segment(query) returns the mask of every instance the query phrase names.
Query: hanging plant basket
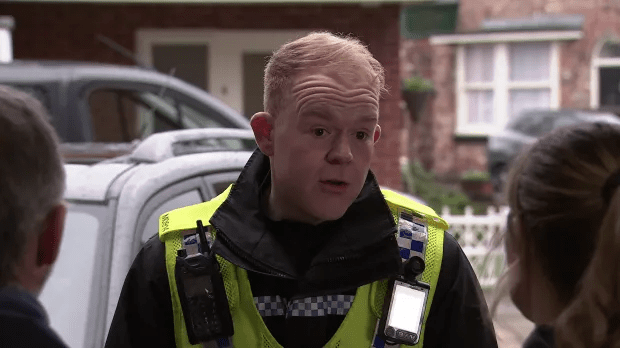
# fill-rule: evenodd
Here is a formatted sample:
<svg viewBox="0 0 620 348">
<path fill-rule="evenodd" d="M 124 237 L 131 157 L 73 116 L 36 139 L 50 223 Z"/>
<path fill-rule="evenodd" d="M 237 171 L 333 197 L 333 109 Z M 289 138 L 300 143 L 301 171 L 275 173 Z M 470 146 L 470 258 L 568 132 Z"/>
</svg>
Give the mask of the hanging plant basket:
<svg viewBox="0 0 620 348">
<path fill-rule="evenodd" d="M 419 121 L 422 113 L 432 96 L 435 94 L 434 91 L 420 91 L 402 90 L 402 96 L 408 108 L 411 119 L 415 122 Z"/>
<path fill-rule="evenodd" d="M 414 122 L 418 121 L 426 106 L 429 100 L 435 93 L 434 87 L 432 81 L 416 75 L 402 81 L 401 86 L 402 97 L 408 108 L 411 118 Z"/>
</svg>

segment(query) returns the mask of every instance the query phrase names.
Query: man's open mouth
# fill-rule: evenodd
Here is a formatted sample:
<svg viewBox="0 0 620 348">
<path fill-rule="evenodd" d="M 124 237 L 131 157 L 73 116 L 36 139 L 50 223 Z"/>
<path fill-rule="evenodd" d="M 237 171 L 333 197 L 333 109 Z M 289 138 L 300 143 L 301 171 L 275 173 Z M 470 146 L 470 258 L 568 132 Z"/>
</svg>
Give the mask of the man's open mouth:
<svg viewBox="0 0 620 348">
<path fill-rule="evenodd" d="M 323 180 L 322 183 L 337 186 L 345 186 L 349 184 L 343 181 L 335 180 Z"/>
</svg>

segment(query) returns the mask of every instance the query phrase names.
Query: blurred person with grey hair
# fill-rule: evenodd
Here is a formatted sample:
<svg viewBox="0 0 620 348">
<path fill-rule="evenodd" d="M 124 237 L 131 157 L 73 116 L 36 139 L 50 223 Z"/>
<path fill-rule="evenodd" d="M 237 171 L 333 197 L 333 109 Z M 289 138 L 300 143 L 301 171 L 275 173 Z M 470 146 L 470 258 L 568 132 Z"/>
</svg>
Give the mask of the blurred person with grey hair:
<svg viewBox="0 0 620 348">
<path fill-rule="evenodd" d="M 61 158 L 58 149 L 58 138 L 48 119 L 48 115 L 41 103 L 29 95 L 5 86 L 0 86 L 0 347 L 62 347 L 66 346 L 49 325 L 46 313 L 37 297 L 44 285 L 58 254 L 66 212 L 62 197 L 65 187 L 65 175 Z"/>
</svg>

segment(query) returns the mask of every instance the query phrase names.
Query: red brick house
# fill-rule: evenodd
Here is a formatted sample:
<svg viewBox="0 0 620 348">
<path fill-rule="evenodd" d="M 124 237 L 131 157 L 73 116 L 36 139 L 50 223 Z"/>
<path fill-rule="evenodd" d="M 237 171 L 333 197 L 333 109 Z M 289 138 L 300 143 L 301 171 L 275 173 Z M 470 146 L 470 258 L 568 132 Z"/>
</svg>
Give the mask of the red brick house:
<svg viewBox="0 0 620 348">
<path fill-rule="evenodd" d="M 502 128 L 509 119 L 525 108 L 617 108 L 620 104 L 620 5 L 617 1 L 567 0 L 459 0 L 458 24 L 456 33 L 434 35 L 422 40 L 404 40 L 401 44 L 401 77 L 405 78 L 413 74 L 421 75 L 433 80 L 436 93 L 422 116 L 415 122 L 405 118 L 410 130 L 409 157 L 422 162 L 426 167 L 447 180 L 456 180 L 467 171 L 487 171 L 485 147 L 488 135 Z"/>
<path fill-rule="evenodd" d="M 131 60 L 117 53 L 101 42 L 100 37 L 108 38 L 133 52 L 140 60 L 163 71 L 168 71 L 175 67 L 175 75 L 202 87 L 243 114 L 250 115 L 262 108 L 262 74 L 266 56 L 281 44 L 313 30 L 326 30 L 353 35 L 360 38 L 386 69 L 386 81 L 392 92 L 384 96 L 380 105 L 382 137 L 376 149 L 376 159 L 372 166 L 381 184 L 398 189 L 402 186 L 399 159 L 401 144 L 400 130 L 403 126 L 399 88 L 399 18 L 402 1 L 282 1 L 278 0 L 248 1 L 197 0 L 193 1 L 84 1 L 67 2 L 17 1 L 0 3 L 0 14 L 14 17 L 13 50 L 15 59 L 51 59 L 92 61 L 121 64 L 134 64 Z"/>
</svg>

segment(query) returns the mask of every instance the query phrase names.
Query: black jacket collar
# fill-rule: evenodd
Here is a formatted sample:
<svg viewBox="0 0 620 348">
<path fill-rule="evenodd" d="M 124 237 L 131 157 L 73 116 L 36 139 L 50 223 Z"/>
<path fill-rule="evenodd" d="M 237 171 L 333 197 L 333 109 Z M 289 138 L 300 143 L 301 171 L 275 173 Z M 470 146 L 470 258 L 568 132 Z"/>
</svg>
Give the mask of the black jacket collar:
<svg viewBox="0 0 620 348">
<path fill-rule="evenodd" d="M 7 315 L 12 316 L 26 316 L 37 322 L 42 326 L 48 326 L 48 320 L 45 311 L 37 299 L 29 293 L 14 286 L 6 286 L 1 288 L 0 289 L 0 315 L 3 316 Z"/>
<path fill-rule="evenodd" d="M 396 230 L 393 218 L 373 174 L 369 171 L 366 181 L 359 195 L 342 218 L 314 226 L 291 222 L 290 226 L 308 229 L 317 229 L 317 234 L 326 238 L 304 274 L 299 274 L 290 260 L 290 252 L 284 249 L 272 232 L 274 222 L 268 219 L 261 202 L 263 193 L 270 183 L 270 169 L 268 157 L 256 150 L 247 163 L 226 200 L 213 215 L 210 222 L 218 230 L 214 250 L 227 260 L 247 270 L 289 278 L 297 279 L 309 291 L 324 290 L 335 287 L 342 288 L 354 287 L 386 277 L 397 272 L 400 264 L 400 258 L 394 234 Z"/>
</svg>

